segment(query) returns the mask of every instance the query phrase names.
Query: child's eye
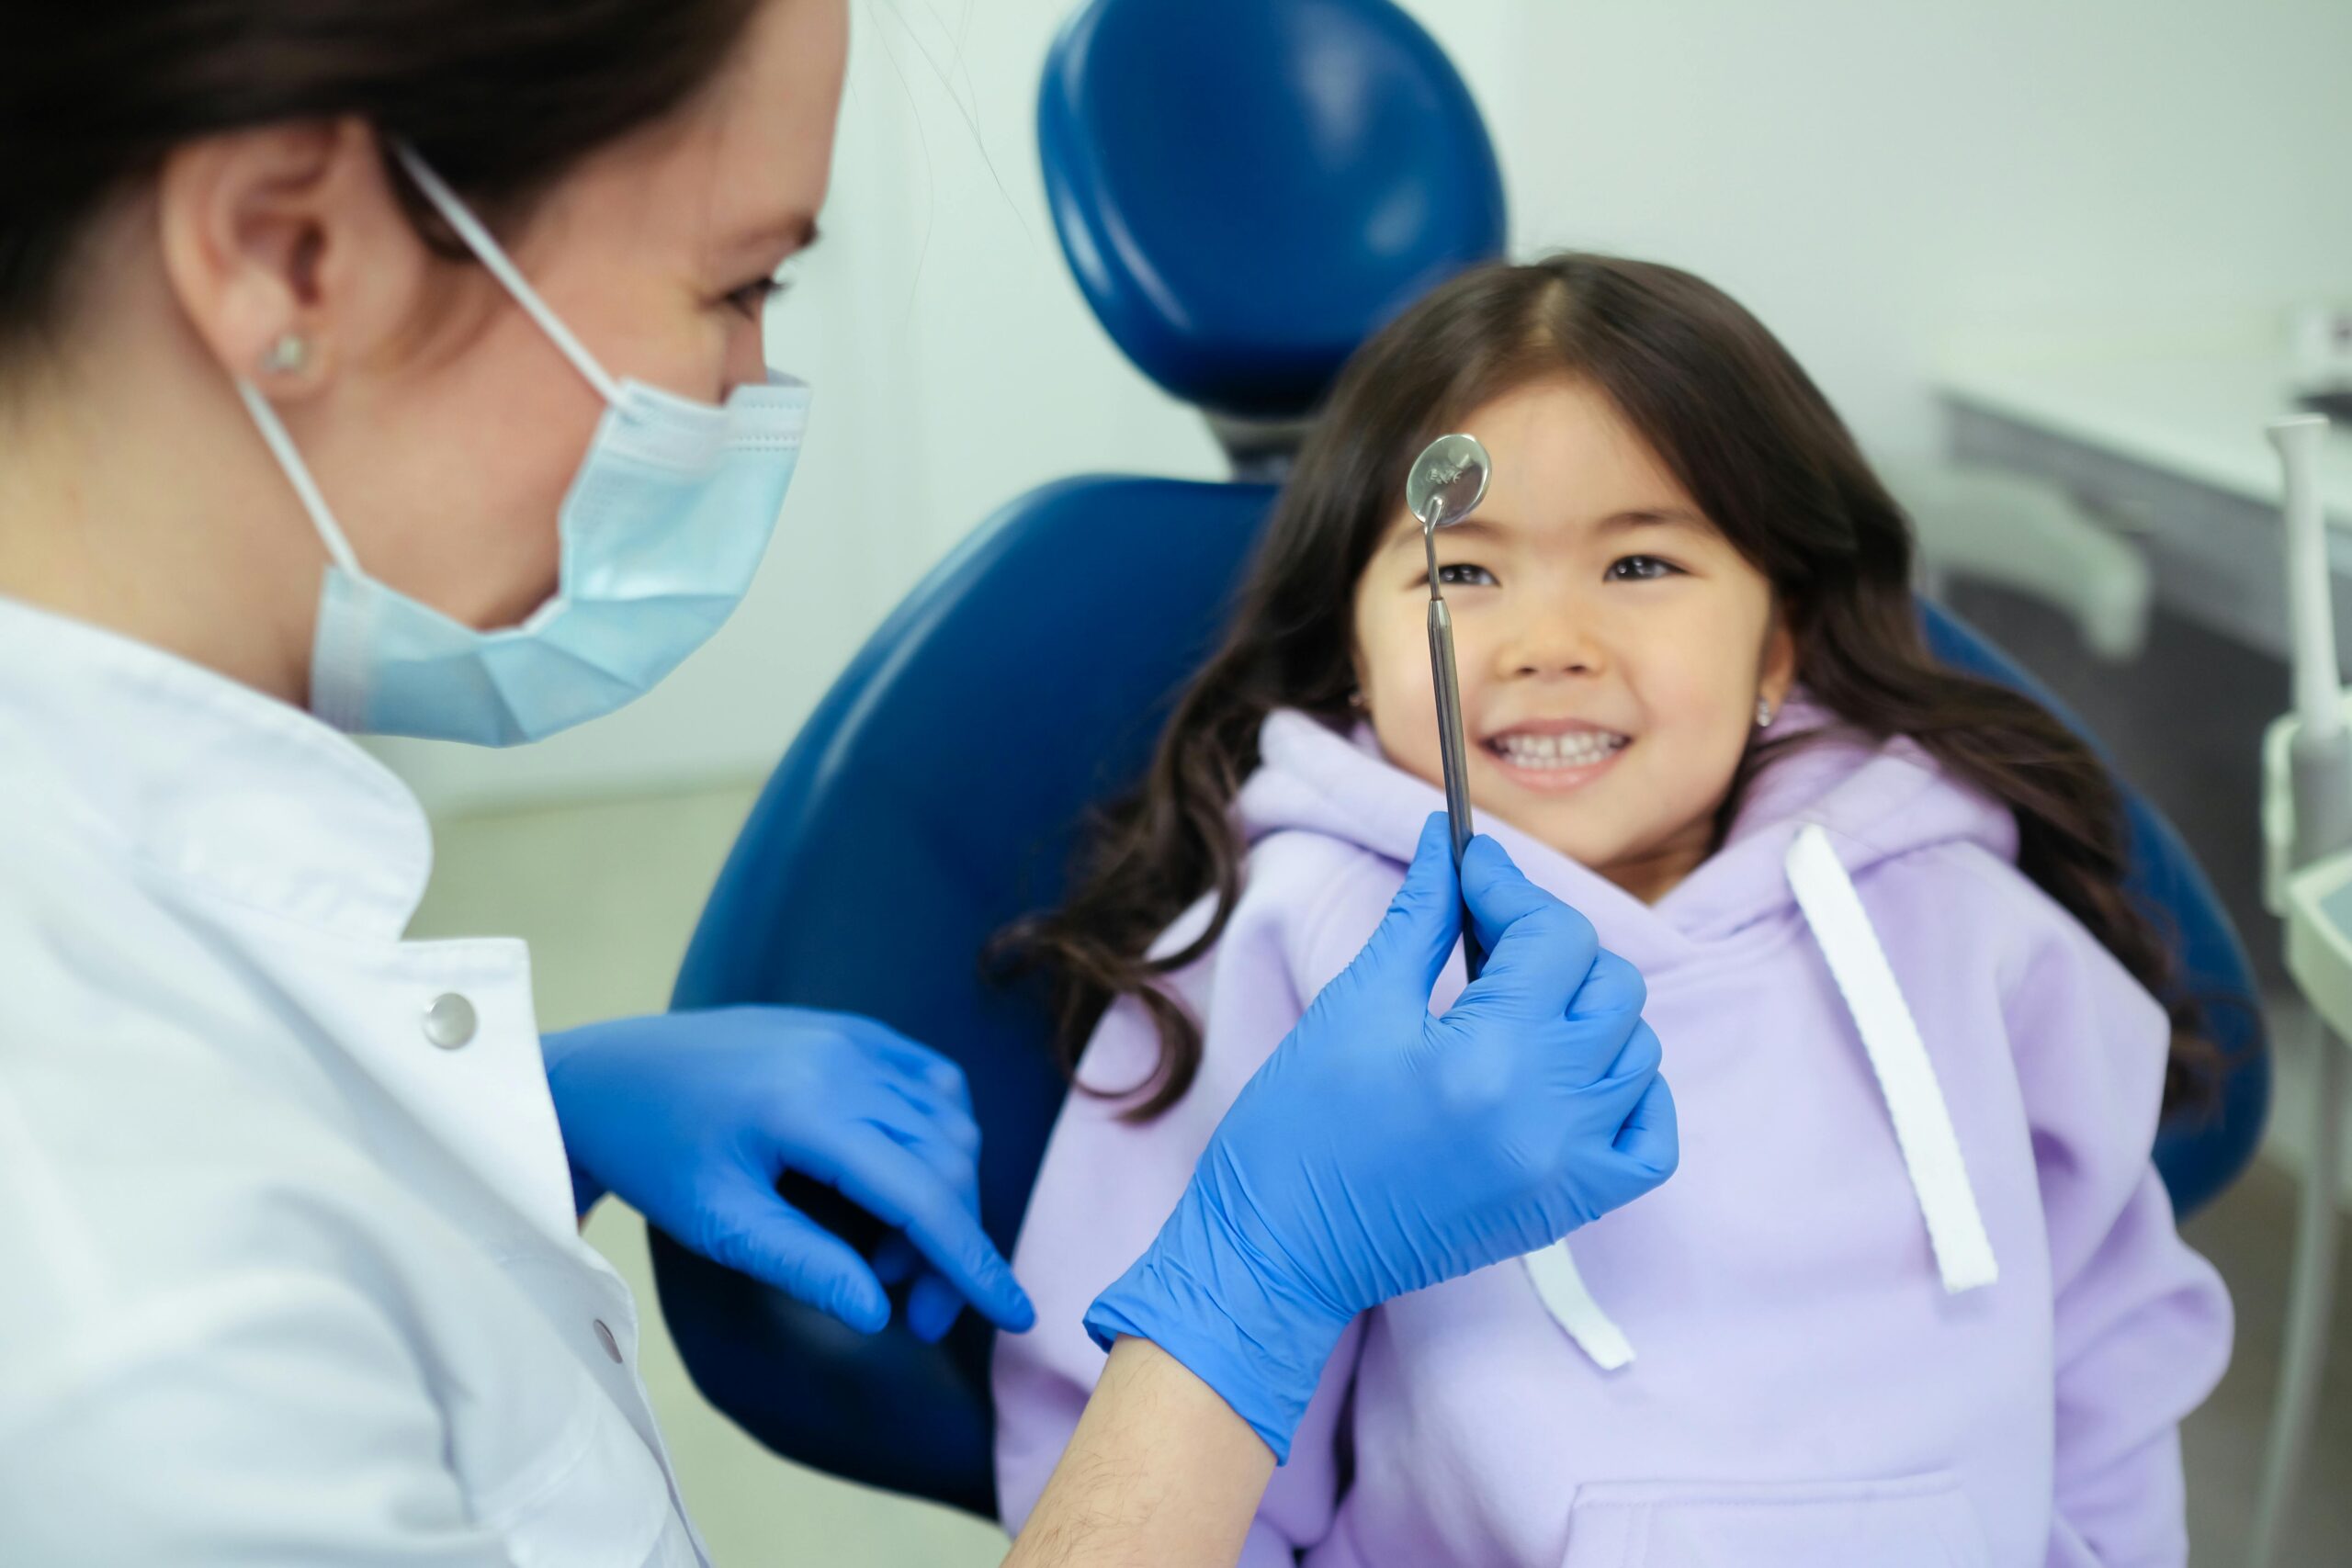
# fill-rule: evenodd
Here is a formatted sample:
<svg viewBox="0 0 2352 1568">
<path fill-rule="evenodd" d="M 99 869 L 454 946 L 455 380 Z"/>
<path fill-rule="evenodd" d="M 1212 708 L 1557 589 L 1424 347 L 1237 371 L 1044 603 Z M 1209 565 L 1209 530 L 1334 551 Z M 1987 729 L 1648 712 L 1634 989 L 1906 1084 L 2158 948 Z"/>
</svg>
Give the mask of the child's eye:
<svg viewBox="0 0 2352 1568">
<path fill-rule="evenodd" d="M 1680 569 L 1658 558 L 1647 556 L 1633 556 L 1621 558 L 1611 564 L 1606 575 L 1609 581 L 1651 581 L 1679 573 Z"/>
<path fill-rule="evenodd" d="M 739 287 L 725 296 L 725 303 L 754 322 L 761 320 L 766 307 L 774 299 L 786 291 L 789 286 L 786 280 L 773 276 L 764 276 Z"/>
<path fill-rule="evenodd" d="M 1497 581 L 1487 570 L 1474 563 L 1449 563 L 1439 567 L 1438 576 L 1441 586 L 1497 586 Z"/>
</svg>

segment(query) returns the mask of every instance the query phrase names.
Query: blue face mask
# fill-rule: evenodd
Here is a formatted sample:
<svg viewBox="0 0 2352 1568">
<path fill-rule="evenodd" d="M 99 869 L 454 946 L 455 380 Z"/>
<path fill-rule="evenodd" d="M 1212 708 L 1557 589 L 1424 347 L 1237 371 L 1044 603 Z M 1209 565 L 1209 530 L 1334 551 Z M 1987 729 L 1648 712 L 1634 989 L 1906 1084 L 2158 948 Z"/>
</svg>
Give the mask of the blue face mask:
<svg viewBox="0 0 2352 1568">
<path fill-rule="evenodd" d="M 239 393 L 311 518 L 332 558 L 322 591 L 311 670 L 311 707 L 321 718 L 346 731 L 506 745 L 533 740 L 616 710 L 650 688 L 709 637 L 743 598 L 768 544 L 797 457 L 809 395 L 805 385 L 771 372 L 766 386 L 737 388 L 722 408 L 697 402 L 630 380 L 615 382 L 544 303 L 486 231 L 411 150 L 398 155 L 443 217 L 609 404 L 558 515 L 560 551 L 558 592 L 519 626 L 484 633 L 376 581 L 363 570 L 274 411 L 249 380 L 238 379 Z"/>
</svg>

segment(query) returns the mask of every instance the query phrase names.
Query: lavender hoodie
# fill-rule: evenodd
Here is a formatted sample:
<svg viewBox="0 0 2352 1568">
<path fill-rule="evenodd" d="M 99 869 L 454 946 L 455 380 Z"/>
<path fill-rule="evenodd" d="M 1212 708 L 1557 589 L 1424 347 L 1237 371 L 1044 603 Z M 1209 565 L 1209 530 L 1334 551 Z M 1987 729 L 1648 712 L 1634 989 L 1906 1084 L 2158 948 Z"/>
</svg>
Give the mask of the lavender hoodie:
<svg viewBox="0 0 2352 1568">
<path fill-rule="evenodd" d="M 1491 817 L 1482 820 L 1529 876 L 1589 916 L 1605 943 L 1641 968 L 1680 1116 L 1682 1165 L 1668 1185 L 1548 1251 L 1389 1303 L 1351 1325 L 1253 1523 L 1242 1562 L 1340 1568 L 1448 1563 L 1629 1568 L 2181 1564 L 2187 1556 L 2177 1424 L 2217 1382 L 2230 1350 L 2230 1305 L 2214 1270 L 2184 1246 L 2149 1157 L 2165 1057 L 2159 1007 L 2086 932 L 2014 867 L 2014 822 L 1901 740 L 1879 749 L 1821 739 L 1758 780 L 1724 848 L 1653 908 Z M 1103 1361 L 1080 1324 L 1086 1306 L 1152 1238 L 1237 1091 L 1376 925 L 1439 792 L 1385 761 L 1363 730 L 1347 739 L 1298 714 L 1273 715 L 1236 814 L 1250 843 L 1245 893 L 1216 948 L 1173 979 L 1206 1035 L 1200 1077 L 1178 1107 L 1144 1126 L 1117 1120 L 1122 1102 L 1073 1094 L 1055 1129 L 1014 1258 L 1041 1316 L 1032 1335 L 1000 1338 L 994 1368 L 999 1493 L 1009 1529 L 1030 1513 Z M 1080 1064 L 1081 1082 L 1124 1089 L 1148 1077 L 1154 1036 L 1138 1007 L 1110 1010 Z M 1204 900 L 1162 939 L 1179 944 L 1208 918 Z M 1442 1011 L 1460 987 L 1458 964 L 1432 1001 Z"/>
</svg>

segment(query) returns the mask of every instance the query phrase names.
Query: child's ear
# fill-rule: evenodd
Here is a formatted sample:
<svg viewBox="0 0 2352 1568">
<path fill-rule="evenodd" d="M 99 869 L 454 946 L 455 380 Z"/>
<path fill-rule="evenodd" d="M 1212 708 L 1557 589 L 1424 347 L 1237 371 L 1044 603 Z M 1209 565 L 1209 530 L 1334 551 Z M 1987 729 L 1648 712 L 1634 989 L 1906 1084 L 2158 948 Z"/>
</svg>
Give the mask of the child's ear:
<svg viewBox="0 0 2352 1568">
<path fill-rule="evenodd" d="M 1783 607 L 1776 601 L 1770 612 L 1759 671 L 1759 694 L 1766 698 L 1775 712 L 1783 706 L 1797 678 L 1797 655 L 1795 638 Z"/>
</svg>

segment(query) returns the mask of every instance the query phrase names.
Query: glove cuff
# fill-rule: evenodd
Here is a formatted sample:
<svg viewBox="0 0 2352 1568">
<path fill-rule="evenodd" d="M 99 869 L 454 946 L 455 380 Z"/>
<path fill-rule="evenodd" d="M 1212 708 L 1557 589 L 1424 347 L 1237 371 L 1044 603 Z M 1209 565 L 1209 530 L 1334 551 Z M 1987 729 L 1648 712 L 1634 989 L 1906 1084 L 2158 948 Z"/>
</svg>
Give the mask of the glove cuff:
<svg viewBox="0 0 2352 1568">
<path fill-rule="evenodd" d="M 1279 1464 L 1286 1461 L 1295 1431 L 1350 1318 L 1283 1286 L 1275 1269 L 1218 1217 L 1194 1189 L 1190 1189 L 1145 1255 L 1095 1300 L 1084 1321 L 1091 1337 L 1106 1351 L 1120 1335 L 1148 1339 L 1180 1361 L 1227 1403 L 1270 1447 Z"/>
<path fill-rule="evenodd" d="M 571 1138 L 563 1127 L 564 1097 L 557 1090 L 558 1071 L 578 1043 L 576 1037 L 583 1031 L 574 1030 L 547 1034 L 541 1037 L 542 1062 L 558 1122 L 559 1134 L 564 1142 L 576 1217 L 582 1222 L 599 1201 L 609 1193 L 609 1189 L 571 1155 Z"/>
</svg>

